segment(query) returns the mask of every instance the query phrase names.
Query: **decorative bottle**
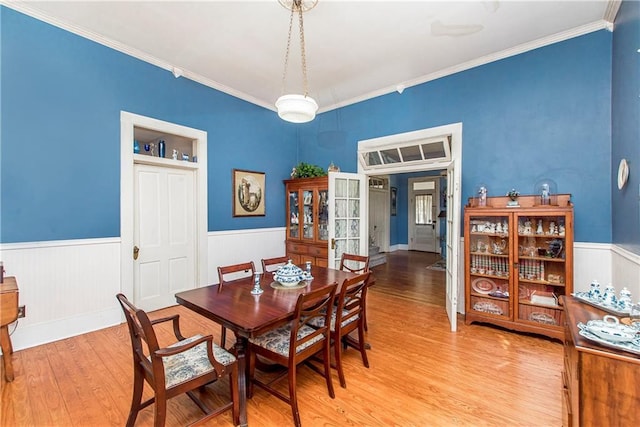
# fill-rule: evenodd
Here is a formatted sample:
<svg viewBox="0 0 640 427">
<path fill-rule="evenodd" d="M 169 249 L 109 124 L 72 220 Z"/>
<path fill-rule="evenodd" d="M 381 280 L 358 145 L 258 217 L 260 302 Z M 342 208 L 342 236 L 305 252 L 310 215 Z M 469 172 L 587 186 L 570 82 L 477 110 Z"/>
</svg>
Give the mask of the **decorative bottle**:
<svg viewBox="0 0 640 427">
<path fill-rule="evenodd" d="M 159 157 L 165 158 L 165 142 L 164 140 L 160 140 L 158 145 L 159 147 Z"/>
</svg>

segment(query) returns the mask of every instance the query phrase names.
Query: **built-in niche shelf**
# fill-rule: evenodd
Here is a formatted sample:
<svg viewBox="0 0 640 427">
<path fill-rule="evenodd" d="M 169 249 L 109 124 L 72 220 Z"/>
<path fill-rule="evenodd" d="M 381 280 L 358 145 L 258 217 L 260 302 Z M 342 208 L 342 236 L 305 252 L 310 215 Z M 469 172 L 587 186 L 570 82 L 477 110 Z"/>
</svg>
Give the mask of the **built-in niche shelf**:
<svg viewBox="0 0 640 427">
<path fill-rule="evenodd" d="M 191 164 L 192 168 L 197 162 L 197 144 L 194 140 L 181 136 L 163 133 L 145 128 L 134 127 L 134 140 L 138 142 L 139 149 L 139 153 L 134 154 L 134 160 L 138 163 L 169 165 L 175 166 L 177 161 L 183 164 Z M 165 142 L 165 157 L 159 157 L 159 144 L 161 140 Z M 174 149 L 176 153 L 176 159 L 173 158 Z"/>
</svg>

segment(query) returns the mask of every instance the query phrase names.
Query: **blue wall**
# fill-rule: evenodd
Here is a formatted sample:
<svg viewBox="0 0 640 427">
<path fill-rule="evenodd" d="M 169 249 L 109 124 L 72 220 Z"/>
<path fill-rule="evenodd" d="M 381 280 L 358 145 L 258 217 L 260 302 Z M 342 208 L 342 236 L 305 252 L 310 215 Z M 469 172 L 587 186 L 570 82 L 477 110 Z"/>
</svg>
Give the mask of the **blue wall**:
<svg viewBox="0 0 640 427">
<path fill-rule="evenodd" d="M 635 253 L 640 254 L 640 97 L 640 54 L 637 50 L 640 46 L 640 1 L 624 1 L 621 6 L 615 24 L 613 39 L 612 107 L 612 192 L 613 242 Z M 621 191 L 617 187 L 617 168 L 621 158 L 626 158 L 630 165 L 630 173 L 627 185 Z"/>
<path fill-rule="evenodd" d="M 128 111 L 208 131 L 209 148 L 209 230 L 237 229 L 284 226 L 284 189 L 282 183 L 298 160 L 326 166 L 333 160 L 344 171 L 356 171 L 356 141 L 456 122 L 463 122 L 463 201 L 468 198 L 479 181 L 487 183 L 491 195 L 503 195 L 512 187 L 529 194 L 540 177 L 554 178 L 560 192 L 572 194 L 576 209 L 576 241 L 612 242 L 612 168 L 611 125 L 612 35 L 606 31 L 592 33 L 406 89 L 402 95 L 393 93 L 323 114 L 310 124 L 292 125 L 281 122 L 275 113 L 185 79 L 175 79 L 171 73 L 1 6 L 1 153 L 0 239 L 1 243 L 119 236 L 120 110 Z M 231 218 L 231 172 L 233 168 L 267 171 L 266 217 Z M 624 92 L 628 79 L 636 83 L 633 93 L 637 95 L 637 69 L 613 67 L 619 75 L 614 91 Z M 613 145 L 638 164 L 637 133 L 618 138 L 636 146 Z M 637 102 L 631 119 L 613 127 L 616 133 L 637 125 Z M 632 45 L 638 18 L 620 45 Z M 637 4 L 625 2 L 622 9 L 637 14 Z M 620 221 L 616 213 L 616 226 L 628 228 L 626 213 Z M 638 209 L 635 198 L 635 222 L 630 225 L 637 227 Z M 638 242 L 638 228 L 629 238 Z M 398 206 L 407 205 L 400 192 Z M 400 189 L 400 178 L 393 185 Z M 615 63 L 624 61 L 616 55 Z"/>
<path fill-rule="evenodd" d="M 2 6 L 1 11 L 1 192 L 1 242 L 17 242 L 109 237 L 120 236 L 120 111 L 123 110 L 207 131 L 209 150 L 208 186 L 209 190 L 208 230 L 219 230 L 284 226 L 284 191 L 282 180 L 288 178 L 291 168 L 296 162 L 296 127 L 282 122 L 275 113 L 183 78 L 175 79 L 171 73 Z M 231 210 L 231 172 L 233 168 L 266 171 L 266 217 L 233 218 Z"/>
<path fill-rule="evenodd" d="M 301 131 L 299 147 L 300 157 L 324 165 L 333 160 L 344 171 L 357 171 L 356 141 L 458 122 L 463 122 L 462 191 L 464 204 L 479 182 L 488 184 L 489 195 L 505 195 L 512 187 L 524 194 L 533 194 L 534 185 L 541 177 L 555 179 L 560 193 L 571 193 L 575 206 L 575 237 L 577 241 L 611 242 L 611 137 L 611 33 L 603 30 L 485 65 L 407 89 L 401 94 L 393 93 L 323 114 L 336 116 L 332 122 L 341 124 L 346 137 L 343 143 L 334 147 L 318 143 L 318 132 L 326 131 L 331 119 L 325 117 Z"/>
</svg>

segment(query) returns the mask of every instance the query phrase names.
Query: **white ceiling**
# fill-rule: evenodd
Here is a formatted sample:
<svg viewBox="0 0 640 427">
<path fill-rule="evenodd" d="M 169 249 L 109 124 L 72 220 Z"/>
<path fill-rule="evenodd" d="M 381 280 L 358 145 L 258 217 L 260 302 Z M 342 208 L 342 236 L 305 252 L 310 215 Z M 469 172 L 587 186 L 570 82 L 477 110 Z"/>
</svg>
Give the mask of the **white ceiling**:
<svg viewBox="0 0 640 427">
<path fill-rule="evenodd" d="M 314 9 L 304 14 L 304 21 L 310 95 L 319 103 L 321 112 L 394 91 L 401 85 L 408 87 L 475 66 L 610 26 L 619 7 L 619 0 L 565 1 L 404 1 L 320 0 Z M 177 66 L 183 76 L 273 110 L 273 103 L 282 93 L 282 76 L 290 12 L 275 0 L 197 1 L 40 1 L 15 2 L 3 0 L 8 6 L 172 71 Z M 291 56 L 287 79 L 287 92 L 301 93 L 302 85 L 297 27 L 295 21 Z"/>
</svg>

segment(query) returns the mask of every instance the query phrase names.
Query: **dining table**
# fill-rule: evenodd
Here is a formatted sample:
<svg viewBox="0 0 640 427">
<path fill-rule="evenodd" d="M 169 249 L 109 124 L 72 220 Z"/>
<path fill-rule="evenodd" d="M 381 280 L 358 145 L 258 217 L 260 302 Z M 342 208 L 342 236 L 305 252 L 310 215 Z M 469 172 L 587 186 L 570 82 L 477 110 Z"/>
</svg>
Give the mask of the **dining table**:
<svg viewBox="0 0 640 427">
<path fill-rule="evenodd" d="M 259 294 L 253 294 L 254 282 L 253 276 L 217 284 L 192 289 L 175 294 L 177 303 L 217 323 L 234 332 L 236 340 L 234 349 L 238 365 L 238 380 L 240 419 L 240 426 L 247 426 L 247 395 L 249 378 L 247 360 L 248 339 L 285 324 L 293 319 L 298 295 L 307 292 L 329 286 L 334 283 L 338 284 L 337 294 L 344 280 L 357 275 L 353 273 L 314 265 L 311 272 L 312 278 L 299 283 L 298 285 L 285 287 L 273 280 L 271 272 L 262 275 L 260 285 L 263 292 Z"/>
</svg>

